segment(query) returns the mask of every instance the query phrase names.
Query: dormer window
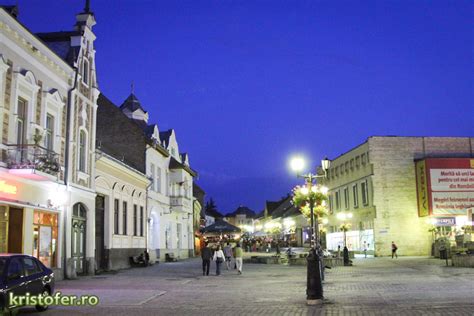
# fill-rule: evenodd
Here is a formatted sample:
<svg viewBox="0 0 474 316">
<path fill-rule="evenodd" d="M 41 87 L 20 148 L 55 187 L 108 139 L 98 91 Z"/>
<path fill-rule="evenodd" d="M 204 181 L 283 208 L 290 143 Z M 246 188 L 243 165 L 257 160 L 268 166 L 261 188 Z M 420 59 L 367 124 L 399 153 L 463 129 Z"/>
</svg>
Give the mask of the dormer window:
<svg viewBox="0 0 474 316">
<path fill-rule="evenodd" d="M 88 85 L 89 83 L 89 64 L 88 60 L 84 58 L 83 61 L 82 78 L 84 83 Z"/>
</svg>

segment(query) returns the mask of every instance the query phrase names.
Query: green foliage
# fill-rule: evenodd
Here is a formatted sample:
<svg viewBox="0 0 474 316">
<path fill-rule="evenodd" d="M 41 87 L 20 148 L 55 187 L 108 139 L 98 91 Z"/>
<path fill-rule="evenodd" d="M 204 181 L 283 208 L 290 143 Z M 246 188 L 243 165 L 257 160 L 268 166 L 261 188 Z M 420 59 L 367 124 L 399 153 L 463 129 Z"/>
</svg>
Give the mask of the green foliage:
<svg viewBox="0 0 474 316">
<path fill-rule="evenodd" d="M 39 144 L 43 138 L 43 136 L 39 129 L 37 127 L 35 130 L 35 134 L 33 136 L 33 140 L 35 144 L 35 145 L 39 145 Z"/>
<path fill-rule="evenodd" d="M 311 205 L 313 208 L 313 212 L 315 216 L 321 217 L 327 215 L 327 211 L 326 202 L 328 199 L 327 195 L 321 192 L 317 186 L 315 190 L 306 190 L 309 192 L 304 192 L 305 187 L 298 186 L 293 189 L 293 197 L 292 201 L 295 207 L 299 208 L 301 212 L 306 218 L 310 218 L 311 210 Z"/>
<path fill-rule="evenodd" d="M 278 235 L 281 234 L 281 228 L 279 227 L 273 227 L 265 230 L 266 232 L 274 235 Z"/>
<path fill-rule="evenodd" d="M 349 231 L 351 227 L 351 224 L 349 223 L 343 223 L 345 224 L 341 224 L 339 228 L 341 230 L 339 231 L 345 232 Z"/>
<path fill-rule="evenodd" d="M 205 214 L 217 218 L 222 218 L 223 216 L 218 210 L 215 202 L 212 197 L 211 197 L 207 203 L 206 201 L 205 210 Z"/>
</svg>

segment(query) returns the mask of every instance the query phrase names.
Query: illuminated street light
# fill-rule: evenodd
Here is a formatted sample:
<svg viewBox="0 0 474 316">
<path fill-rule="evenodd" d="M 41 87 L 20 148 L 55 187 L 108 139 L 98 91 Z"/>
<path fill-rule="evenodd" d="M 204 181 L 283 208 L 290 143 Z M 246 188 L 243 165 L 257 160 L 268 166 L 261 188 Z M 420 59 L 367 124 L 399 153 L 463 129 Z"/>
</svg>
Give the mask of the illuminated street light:
<svg viewBox="0 0 474 316">
<path fill-rule="evenodd" d="M 299 173 L 303 171 L 305 169 L 306 163 L 303 157 L 299 156 L 295 156 L 297 157 L 293 157 L 290 161 L 290 167 L 294 172 Z"/>
</svg>

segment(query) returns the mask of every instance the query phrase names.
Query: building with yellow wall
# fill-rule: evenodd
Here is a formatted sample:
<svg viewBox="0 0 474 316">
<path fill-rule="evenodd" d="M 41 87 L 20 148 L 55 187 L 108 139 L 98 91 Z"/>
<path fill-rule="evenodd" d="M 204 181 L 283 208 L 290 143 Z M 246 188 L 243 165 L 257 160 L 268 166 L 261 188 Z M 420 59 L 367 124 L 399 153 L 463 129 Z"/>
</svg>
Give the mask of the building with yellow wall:
<svg viewBox="0 0 474 316">
<path fill-rule="evenodd" d="M 344 223 L 340 218 L 339 213 L 351 213 L 353 217 L 344 221 L 352 226 L 347 233 L 347 245 L 349 250 L 362 251 L 365 245 L 377 256 L 386 256 L 391 254 L 391 242 L 395 241 L 400 255 L 423 256 L 431 254 L 432 235 L 428 231 L 436 217 L 420 217 L 418 209 L 416 173 L 415 165 L 416 161 L 428 158 L 473 158 L 474 138 L 466 137 L 383 137 L 375 136 L 368 138 L 365 142 L 332 160 L 331 165 L 324 183 L 329 189 L 329 202 L 330 210 L 328 219 L 327 248 L 336 250 L 338 245 L 343 246 L 343 234 L 340 230 L 340 225 Z"/>
</svg>

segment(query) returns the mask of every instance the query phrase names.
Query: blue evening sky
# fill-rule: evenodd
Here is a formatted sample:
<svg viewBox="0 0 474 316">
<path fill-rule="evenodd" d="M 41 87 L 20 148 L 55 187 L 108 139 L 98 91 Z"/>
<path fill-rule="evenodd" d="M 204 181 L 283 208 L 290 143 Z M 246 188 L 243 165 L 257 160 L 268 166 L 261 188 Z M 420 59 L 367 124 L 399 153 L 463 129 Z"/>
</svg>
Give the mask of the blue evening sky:
<svg viewBox="0 0 474 316">
<path fill-rule="evenodd" d="M 97 67 L 100 90 L 118 105 L 129 95 L 131 82 L 135 82 L 135 93 L 161 130 L 175 128 L 181 152 L 189 152 L 191 165 L 200 173 L 198 182 L 223 212 L 233 211 L 240 203 L 258 211 L 263 209 L 265 200 L 274 200 L 284 195 L 299 181 L 287 170 L 287 159 L 293 153 L 304 153 L 316 163 L 325 156 L 333 158 L 359 144 L 372 135 L 429 136 L 473 136 L 474 117 L 473 76 L 473 1 L 450 1 L 253 1 L 211 0 L 207 1 L 91 0 L 91 6 L 97 17 L 96 33 Z M 84 0 L 19 0 L 21 21 L 35 32 L 70 30 L 74 22 L 74 15 L 84 8 Z M 7 5 L 17 1 L 3 0 Z"/>
</svg>

